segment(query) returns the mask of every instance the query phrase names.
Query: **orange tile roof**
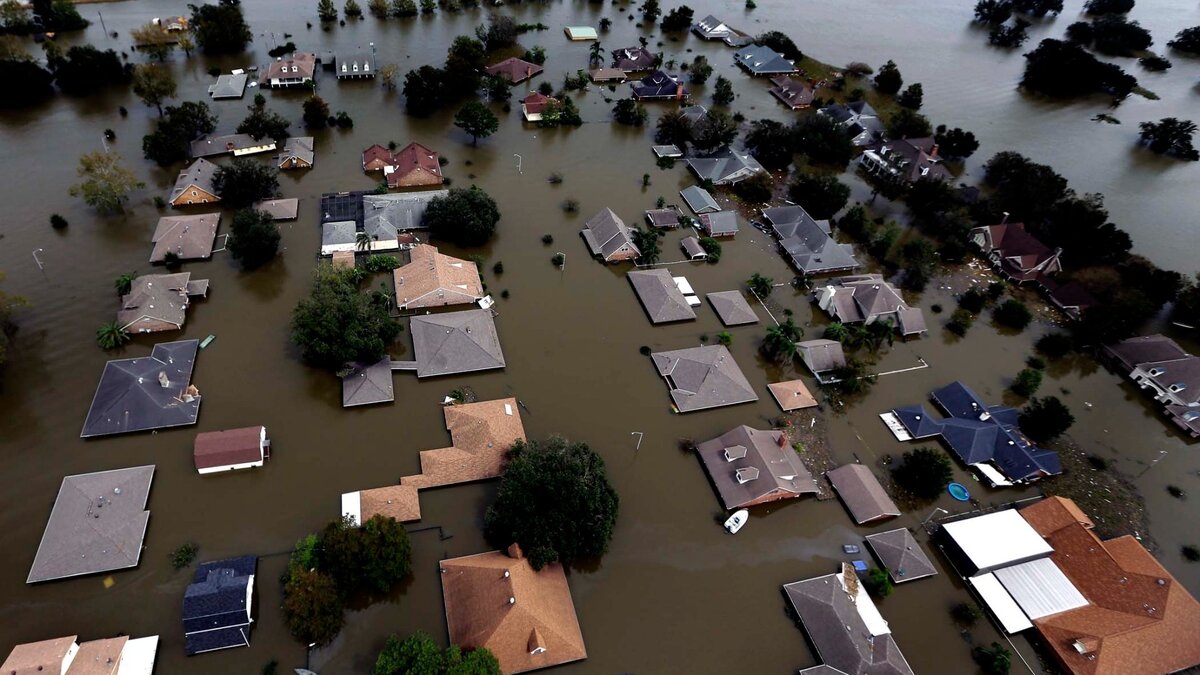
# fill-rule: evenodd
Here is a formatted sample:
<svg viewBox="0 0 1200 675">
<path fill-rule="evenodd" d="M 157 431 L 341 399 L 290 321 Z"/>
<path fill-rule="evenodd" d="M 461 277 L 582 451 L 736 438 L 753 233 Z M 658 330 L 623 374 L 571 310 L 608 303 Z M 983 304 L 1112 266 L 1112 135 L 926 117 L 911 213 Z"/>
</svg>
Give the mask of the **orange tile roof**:
<svg viewBox="0 0 1200 675">
<path fill-rule="evenodd" d="M 515 442 L 526 438 L 516 399 L 508 398 L 447 407 L 443 409 L 447 428 L 451 433 L 452 447 L 421 451 L 420 456 L 421 474 L 401 477 L 400 485 L 360 491 L 360 514 L 364 521 L 377 514 L 389 515 L 403 522 L 421 519 L 417 490 L 493 478 L 501 474 L 506 454 Z"/>
<path fill-rule="evenodd" d="M 65 675 L 112 675 L 117 672 L 121 659 L 121 654 L 129 638 L 125 636 L 116 638 L 95 640 L 82 643 Z"/>
<path fill-rule="evenodd" d="M 443 177 L 438 153 L 418 143 L 413 142 L 393 154 L 391 161 L 394 171 L 386 175 L 389 186 L 438 185 L 443 183 Z"/>
<path fill-rule="evenodd" d="M 1033 622 L 1064 668 L 1075 675 L 1153 675 L 1172 672 L 1200 664 L 1200 642 L 1194 638 L 1200 631 L 1200 604 L 1139 542 L 1128 536 L 1102 542 L 1091 530 L 1091 522 L 1073 501 L 1052 496 L 1019 512 L 1055 548 L 1051 558 L 1091 604 L 1046 617 Z"/>
<path fill-rule="evenodd" d="M 394 276 L 397 304 L 406 309 L 472 303 L 483 295 L 482 283 L 475 263 L 439 253 L 436 247 L 426 244 L 417 244 L 412 250 L 410 263 L 395 270 Z"/>
<path fill-rule="evenodd" d="M 788 411 L 816 406 L 817 402 L 815 398 L 809 391 L 803 382 L 799 379 L 790 381 L 769 384 L 768 388 L 783 411 Z"/>
<path fill-rule="evenodd" d="M 534 571 L 515 544 L 507 552 L 497 551 L 439 561 L 450 643 L 469 649 L 486 647 L 495 655 L 505 675 L 540 669 L 586 658 L 586 650 L 564 570 L 560 564 L 549 564 L 540 571 Z"/>
<path fill-rule="evenodd" d="M 48 672 L 61 672 L 64 659 L 74 644 L 77 636 L 71 636 L 16 645 L 0 667 L 0 673 L 20 675 L 44 675 Z"/>
</svg>

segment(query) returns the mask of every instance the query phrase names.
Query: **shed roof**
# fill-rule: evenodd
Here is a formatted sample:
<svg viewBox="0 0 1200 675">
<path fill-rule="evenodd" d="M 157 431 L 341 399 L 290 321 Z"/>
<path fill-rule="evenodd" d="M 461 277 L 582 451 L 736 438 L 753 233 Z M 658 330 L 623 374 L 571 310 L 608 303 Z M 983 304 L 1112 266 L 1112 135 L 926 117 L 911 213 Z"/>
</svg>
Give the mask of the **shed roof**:
<svg viewBox="0 0 1200 675">
<path fill-rule="evenodd" d="M 415 316 L 410 320 L 410 328 L 413 338 L 418 377 L 437 376 L 501 368 L 506 365 L 492 314 L 489 310 L 477 309 L 442 314 Z"/>
<path fill-rule="evenodd" d="M 798 497 L 805 493 L 816 494 L 819 489 L 809 471 L 791 445 L 786 434 L 778 430 L 759 430 L 743 425 L 695 446 L 696 450 L 716 488 L 726 509 L 735 509 L 757 503 L 766 498 Z M 747 467 L 755 471 L 746 472 Z"/>
<path fill-rule="evenodd" d="M 942 529 L 953 541 L 976 569 L 983 571 L 993 570 L 1000 567 L 1049 555 L 1054 550 L 1033 527 L 1015 510 L 1009 509 L 943 524 Z"/>
<path fill-rule="evenodd" d="M 265 429 L 262 425 L 200 433 L 195 437 L 193 454 L 196 468 L 202 469 L 261 461 L 263 457 L 263 439 L 265 435 Z"/>
<path fill-rule="evenodd" d="M 68 476 L 63 480 L 26 583 L 33 583 L 138 566 L 149 515 L 146 505 L 155 467 L 151 465 Z"/>
<path fill-rule="evenodd" d="M 392 374 L 390 366 L 390 357 L 386 356 L 379 361 L 371 365 L 358 364 L 342 378 L 342 407 L 351 407 L 393 401 L 394 397 Z"/>
<path fill-rule="evenodd" d="M 221 217 L 220 212 L 203 214 L 163 216 L 159 219 L 151 241 L 154 245 L 149 262 L 164 262 L 168 253 L 173 253 L 181 260 L 203 259 L 211 257 L 215 239 Z"/>
<path fill-rule="evenodd" d="M 759 319 L 753 309 L 739 290 L 709 293 L 706 297 L 720 318 L 724 325 L 731 326 L 757 323 Z"/>
<path fill-rule="evenodd" d="M 647 269 L 628 272 L 627 277 L 652 323 L 656 324 L 676 321 L 696 319 L 696 315 L 675 283 L 669 271 L 664 268 Z"/>
<path fill-rule="evenodd" d="M 865 539 L 896 584 L 936 575 L 938 571 L 908 529 L 898 528 L 893 530 L 867 535 Z"/>
<path fill-rule="evenodd" d="M 198 339 L 155 344 L 150 356 L 109 361 L 104 369 L 80 436 L 88 437 L 195 424 L 201 396 L 189 392 L 194 361 L 198 350 Z"/>
<path fill-rule="evenodd" d="M 876 520 L 900 515 L 900 510 L 890 498 L 870 468 L 862 464 L 853 463 L 844 465 L 830 471 L 826 475 L 857 523 L 862 524 Z"/>
<path fill-rule="evenodd" d="M 652 358 L 660 374 L 665 378 L 670 389 L 670 395 L 680 413 L 755 401 L 758 397 L 726 347 L 719 345 L 707 345 L 699 347 L 663 352 L 653 353 Z"/>
<path fill-rule="evenodd" d="M 694 213 L 700 214 L 720 211 L 720 207 L 710 193 L 699 186 L 691 186 L 680 191 L 681 196 Z"/>
</svg>

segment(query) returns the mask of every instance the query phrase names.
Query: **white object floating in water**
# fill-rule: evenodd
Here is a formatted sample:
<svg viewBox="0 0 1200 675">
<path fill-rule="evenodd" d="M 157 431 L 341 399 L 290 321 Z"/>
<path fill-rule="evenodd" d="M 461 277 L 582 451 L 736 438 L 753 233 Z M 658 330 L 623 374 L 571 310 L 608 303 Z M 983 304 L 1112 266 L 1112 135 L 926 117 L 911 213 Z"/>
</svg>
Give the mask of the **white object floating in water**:
<svg viewBox="0 0 1200 675">
<path fill-rule="evenodd" d="M 726 520 L 724 524 L 725 529 L 731 534 L 736 534 L 745 524 L 748 519 L 748 511 L 745 509 L 740 509 L 732 514 L 729 519 Z"/>
</svg>

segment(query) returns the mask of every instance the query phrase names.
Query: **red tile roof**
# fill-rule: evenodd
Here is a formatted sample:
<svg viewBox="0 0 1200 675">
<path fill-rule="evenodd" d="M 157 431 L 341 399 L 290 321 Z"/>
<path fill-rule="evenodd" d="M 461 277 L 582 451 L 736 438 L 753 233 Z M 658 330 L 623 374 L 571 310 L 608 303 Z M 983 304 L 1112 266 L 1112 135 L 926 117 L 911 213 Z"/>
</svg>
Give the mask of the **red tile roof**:
<svg viewBox="0 0 1200 675">
<path fill-rule="evenodd" d="M 543 66 L 514 57 L 502 61 L 486 68 L 486 72 L 490 75 L 495 76 L 499 75 L 514 84 L 529 79 L 543 71 Z"/>
<path fill-rule="evenodd" d="M 396 168 L 386 176 L 389 186 L 436 185 L 443 183 L 443 178 L 438 153 L 420 144 L 413 142 L 398 151 L 392 156 L 392 165 Z"/>
<path fill-rule="evenodd" d="M 235 464 L 243 464 L 262 460 L 261 438 L 263 433 L 261 425 L 243 428 L 201 433 L 197 435 L 194 444 L 194 462 L 197 470 Z"/>
</svg>

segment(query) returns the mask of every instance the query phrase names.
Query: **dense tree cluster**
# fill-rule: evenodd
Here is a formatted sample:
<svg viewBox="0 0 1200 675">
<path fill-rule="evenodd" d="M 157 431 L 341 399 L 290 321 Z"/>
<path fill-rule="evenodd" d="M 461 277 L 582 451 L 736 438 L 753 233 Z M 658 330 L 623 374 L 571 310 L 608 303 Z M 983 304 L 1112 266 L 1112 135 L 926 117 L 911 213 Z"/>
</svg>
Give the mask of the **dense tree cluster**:
<svg viewBox="0 0 1200 675">
<path fill-rule="evenodd" d="M 1195 26 L 1180 31 L 1173 40 L 1169 41 L 1168 46 L 1180 51 L 1196 54 L 1200 54 L 1200 26 Z"/>
<path fill-rule="evenodd" d="M 829 219 L 844 207 L 850 197 L 850 188 L 839 180 L 835 175 L 820 173 L 799 173 L 787 189 L 790 200 L 800 205 L 815 219 Z"/>
<path fill-rule="evenodd" d="M 693 22 L 694 10 L 686 5 L 682 5 L 669 11 L 662 19 L 659 27 L 665 32 L 676 32 L 685 31 L 689 29 Z"/>
<path fill-rule="evenodd" d="M 883 94 L 893 95 L 900 91 L 900 89 L 903 84 L 903 77 L 898 67 L 893 61 L 889 60 L 882 66 L 876 74 L 873 81 L 876 89 Z"/>
<path fill-rule="evenodd" d="M 900 463 L 893 471 L 893 476 L 899 485 L 913 495 L 922 499 L 936 499 L 947 486 L 953 477 L 951 462 L 944 452 L 930 448 L 922 447 L 905 453 Z"/>
<path fill-rule="evenodd" d="M 236 208 L 246 207 L 253 203 L 273 196 L 278 188 L 278 171 L 275 166 L 258 162 L 248 157 L 237 157 L 229 165 L 218 167 L 213 178 L 213 186 L 225 206 Z"/>
<path fill-rule="evenodd" d="M 1189 161 L 1195 161 L 1200 160 L 1200 154 L 1194 146 L 1192 140 L 1197 128 L 1196 124 L 1191 121 L 1168 117 L 1156 122 L 1145 122 L 1140 125 L 1140 139 L 1148 148 L 1157 153 L 1171 155 Z"/>
<path fill-rule="evenodd" d="M 501 669 L 495 656 L 485 647 L 464 652 L 455 644 L 444 650 L 426 634 L 418 632 L 411 635 L 402 641 L 393 635 L 389 637 L 383 649 L 378 656 L 371 675 L 501 675 Z"/>
<path fill-rule="evenodd" d="M 231 227 L 231 234 L 227 247 L 234 259 L 239 260 L 244 270 L 253 270 L 268 262 L 277 255 L 281 235 L 272 215 L 266 212 L 246 209 L 235 213 Z"/>
<path fill-rule="evenodd" d="M 617 101 L 613 108 L 613 119 L 619 124 L 638 127 L 643 126 L 648 118 L 648 113 L 643 105 L 631 98 L 625 98 Z"/>
<path fill-rule="evenodd" d="M 500 213 L 495 202 L 483 189 L 473 185 L 468 189 L 452 188 L 447 196 L 434 198 L 429 204 L 423 217 L 423 226 L 429 228 L 432 238 L 449 241 L 460 247 L 482 246 L 490 239 L 500 218 Z"/>
<path fill-rule="evenodd" d="M 755 39 L 755 44 L 769 48 L 781 54 L 787 59 L 791 61 L 798 61 L 803 59 L 803 54 L 791 38 L 785 34 L 779 31 L 769 31 L 758 35 Z"/>
<path fill-rule="evenodd" d="M 1067 28 L 1067 37 L 1072 43 L 1093 48 L 1103 54 L 1117 56 L 1128 56 L 1148 49 L 1153 42 L 1150 33 L 1136 21 L 1130 21 L 1120 14 L 1107 14 L 1089 22 L 1077 22 Z"/>
<path fill-rule="evenodd" d="M 386 354 L 387 348 L 399 333 L 401 325 L 390 317 L 386 303 L 379 303 L 360 291 L 358 277 L 353 270 L 321 265 L 316 269 L 313 286 L 308 297 L 301 299 L 294 310 L 291 326 L 292 341 L 301 349 L 304 360 L 315 366 L 335 371 L 353 362 L 374 363 Z"/>
<path fill-rule="evenodd" d="M 65 93 L 75 95 L 83 95 L 92 93 L 109 86 L 127 84 L 133 77 L 133 66 L 123 62 L 117 53 L 111 49 L 102 51 L 90 45 L 79 45 L 72 47 L 63 54 L 54 54 L 48 58 L 48 64 L 60 89 Z"/>
<path fill-rule="evenodd" d="M 1100 61 L 1077 44 L 1053 39 L 1045 39 L 1032 51 L 1024 56 L 1027 60 L 1021 86 L 1031 91 L 1059 98 L 1077 97 L 1100 92 L 1108 93 L 1117 98 L 1125 98 L 1137 85 L 1137 80 L 1116 65 Z"/>
<path fill-rule="evenodd" d="M 244 18 L 239 0 L 219 0 L 218 4 L 189 5 L 192 11 L 190 29 L 195 36 L 196 43 L 206 54 L 226 54 L 239 53 L 245 50 L 245 45 L 251 41 L 253 36 Z"/>
<path fill-rule="evenodd" d="M 1074 419 L 1069 408 L 1056 397 L 1051 396 L 1042 398 L 1033 398 L 1030 402 L 1019 414 L 1018 423 L 1021 430 L 1035 442 L 1048 442 L 1058 437 L 1073 425 Z"/>
<path fill-rule="evenodd" d="M 157 123 L 155 130 L 143 138 L 143 155 L 163 167 L 190 158 L 190 142 L 203 135 L 212 133 L 216 129 L 217 118 L 205 102 L 184 102 L 177 106 L 168 106 Z"/>
<path fill-rule="evenodd" d="M 1135 4 L 1135 0 L 1087 0 L 1084 5 L 1085 12 L 1090 15 L 1122 14 L 1127 13 L 1132 10 Z"/>
</svg>

